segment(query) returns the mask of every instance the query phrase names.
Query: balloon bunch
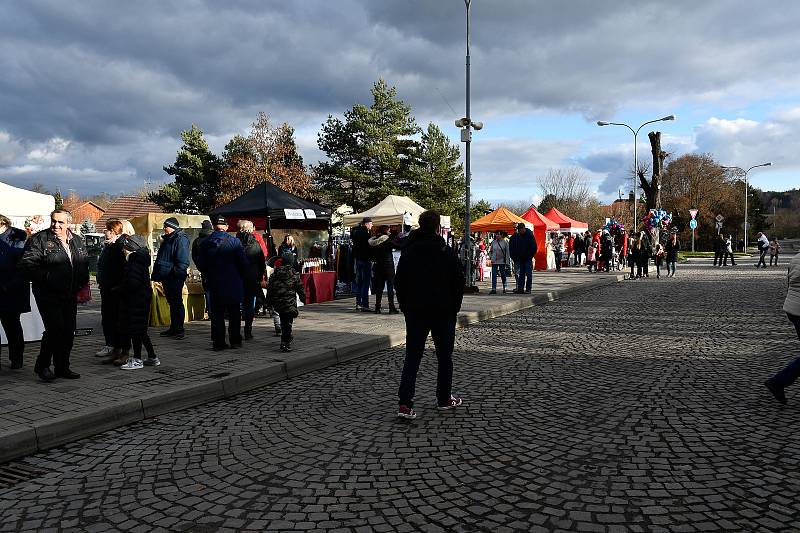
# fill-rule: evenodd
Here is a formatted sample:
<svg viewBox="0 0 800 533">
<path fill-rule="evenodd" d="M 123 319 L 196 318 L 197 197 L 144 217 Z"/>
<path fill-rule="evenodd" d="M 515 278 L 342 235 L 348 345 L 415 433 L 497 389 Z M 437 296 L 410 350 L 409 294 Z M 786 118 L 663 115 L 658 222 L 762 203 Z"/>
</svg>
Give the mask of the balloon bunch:
<svg viewBox="0 0 800 533">
<path fill-rule="evenodd" d="M 664 209 L 652 209 L 642 217 L 642 222 L 646 225 L 647 229 L 651 231 L 656 228 L 667 230 L 671 222 L 672 218 L 671 212 L 668 214 Z"/>
<path fill-rule="evenodd" d="M 604 225 L 603 229 L 608 231 L 610 235 L 620 235 L 624 233 L 625 229 L 624 225 L 620 223 L 613 219 L 611 219 Z"/>
</svg>

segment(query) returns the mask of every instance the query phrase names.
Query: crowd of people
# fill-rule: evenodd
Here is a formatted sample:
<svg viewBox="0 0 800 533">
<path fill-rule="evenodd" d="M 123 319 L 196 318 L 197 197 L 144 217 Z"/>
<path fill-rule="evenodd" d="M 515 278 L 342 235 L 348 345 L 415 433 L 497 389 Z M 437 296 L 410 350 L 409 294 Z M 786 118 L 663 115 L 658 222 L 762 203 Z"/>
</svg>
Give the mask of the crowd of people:
<svg viewBox="0 0 800 533">
<path fill-rule="evenodd" d="M 214 351 L 238 348 L 253 337 L 253 319 L 260 304 L 272 309 L 282 352 L 291 351 L 294 319 L 298 316 L 298 302 L 306 298 L 299 275 L 297 247 L 288 235 L 275 254 L 255 231 L 252 221 L 239 220 L 237 234 L 231 235 L 226 218 L 218 216 L 205 223 L 199 237 L 192 242 L 174 217 L 165 219 L 161 244 L 151 271 L 151 255 L 146 243 L 127 220 L 109 219 L 105 229 L 105 245 L 98 261 L 97 279 L 100 295 L 104 347 L 95 355 L 128 371 L 162 364 L 148 333 L 153 285 L 164 294 L 170 308 L 170 327 L 159 335 L 177 340 L 185 339 L 183 291 L 191 258 L 200 271 L 211 325 L 211 346 Z M 372 232 L 372 220 L 366 217 L 352 233 L 356 273 L 356 309 L 380 314 L 384 287 L 387 291 L 389 314 L 403 312 L 406 326 L 406 354 L 400 381 L 398 417 L 414 419 L 415 381 L 428 335 L 432 335 L 438 364 L 436 395 L 438 409 L 451 409 L 462 405 L 462 399 L 452 396 L 453 352 L 457 314 L 461 306 L 465 283 L 464 266 L 457 252 L 438 235 L 439 215 L 431 210 L 420 215 L 418 230 L 393 233 L 387 225 Z M 11 369 L 22 368 L 24 345 L 20 314 L 30 311 L 29 295 L 32 291 L 45 328 L 33 372 L 43 381 L 81 378 L 70 366 L 78 304 L 90 298 L 88 256 L 82 239 L 70 231 L 71 213 L 58 208 L 51 213 L 50 227 L 27 238 L 25 232 L 12 227 L 9 218 L 0 215 L 0 318 L 7 337 Z M 653 246 L 647 232 L 611 236 L 608 231 L 578 235 L 550 234 L 547 246 L 552 249 L 558 265 L 587 266 L 590 271 L 607 270 L 628 264 L 632 279 L 648 278 L 651 259 L 658 278 L 665 263 L 668 276 L 674 276 L 679 244 L 675 233 Z M 492 291 L 496 295 L 498 276 L 505 294 L 512 264 L 515 271 L 517 293 L 530 293 L 537 243 L 530 229 L 520 223 L 511 237 L 500 231 L 487 245 L 477 238 L 475 243 L 491 262 Z M 789 290 L 784 309 L 800 335 L 800 254 L 789 263 Z M 764 383 L 779 402 L 787 403 L 784 390 L 800 376 L 800 357 Z M 777 266 L 780 244 L 758 233 L 759 264 L 764 269 L 766 253 Z M 730 237 L 719 236 L 714 266 L 723 266 L 733 259 Z M 375 296 L 374 309 L 369 304 L 369 286 Z M 402 250 L 395 270 L 394 250 Z"/>
<path fill-rule="evenodd" d="M 211 348 L 216 351 L 242 347 L 242 342 L 253 338 L 253 321 L 257 307 L 263 306 L 273 313 L 281 351 L 291 351 L 293 319 L 298 315 L 297 300 L 305 297 L 299 274 L 297 250 L 290 235 L 281 246 L 281 256 L 272 253 L 262 237 L 256 233 L 252 222 L 240 219 L 236 236 L 228 234 L 228 224 L 222 216 L 204 222 L 200 235 L 192 242 L 175 217 L 164 220 L 160 246 L 151 270 L 151 255 L 143 236 L 137 235 L 129 220 L 109 219 L 104 230 L 105 240 L 97 265 L 96 279 L 100 295 L 101 325 L 105 345 L 95 354 L 105 364 L 113 364 L 125 370 L 159 366 L 161 361 L 148 334 L 153 287 L 165 297 L 169 309 L 170 326 L 159 335 L 176 340 L 185 339 L 185 309 L 183 295 L 191 258 L 201 273 L 206 306 L 211 324 Z M 81 376 L 71 368 L 71 356 L 77 319 L 77 305 L 88 301 L 91 297 L 87 251 L 82 238 L 71 231 L 72 217 L 65 209 L 56 209 L 51 214 L 50 227 L 31 236 L 12 226 L 9 218 L 0 215 L 0 316 L 7 338 L 11 369 L 23 367 L 24 337 L 20 315 L 30 311 L 30 291 L 34 297 L 45 328 L 33 372 L 45 383 L 57 378 L 77 379 Z M 274 270 L 267 286 L 266 297 L 262 289 L 268 262 Z"/>
</svg>

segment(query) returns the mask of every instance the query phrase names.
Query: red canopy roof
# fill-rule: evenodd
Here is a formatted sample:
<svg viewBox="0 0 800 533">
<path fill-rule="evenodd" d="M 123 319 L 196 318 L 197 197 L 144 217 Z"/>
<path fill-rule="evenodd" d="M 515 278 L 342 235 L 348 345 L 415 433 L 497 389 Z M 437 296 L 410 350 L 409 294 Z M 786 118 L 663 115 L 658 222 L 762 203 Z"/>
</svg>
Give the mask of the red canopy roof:
<svg viewBox="0 0 800 533">
<path fill-rule="evenodd" d="M 520 217 L 533 224 L 535 229 L 554 230 L 559 229 L 559 224 L 538 212 L 533 206 Z"/>
<path fill-rule="evenodd" d="M 561 229 L 588 230 L 588 223 L 577 221 L 567 216 L 554 207 L 546 213 L 547 218 L 558 224 Z"/>
</svg>

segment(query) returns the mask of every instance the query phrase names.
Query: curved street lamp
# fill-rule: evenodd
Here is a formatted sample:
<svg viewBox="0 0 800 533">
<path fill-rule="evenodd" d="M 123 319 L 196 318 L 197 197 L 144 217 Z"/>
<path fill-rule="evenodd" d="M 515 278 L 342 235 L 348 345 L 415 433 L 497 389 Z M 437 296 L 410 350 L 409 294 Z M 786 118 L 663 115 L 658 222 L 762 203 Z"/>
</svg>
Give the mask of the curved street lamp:
<svg viewBox="0 0 800 533">
<path fill-rule="evenodd" d="M 755 168 L 763 167 L 772 165 L 771 161 L 761 164 L 755 165 L 745 170 L 743 168 L 736 166 L 722 166 L 723 169 L 737 170 L 743 173 L 744 177 L 745 187 L 744 220 L 744 253 L 747 253 L 748 239 L 748 203 L 749 189 L 747 176 L 749 172 Z"/>
<path fill-rule="evenodd" d="M 643 123 L 635 130 L 627 124 L 603 121 L 597 121 L 596 125 L 601 126 L 614 125 L 627 127 L 634 134 L 634 166 L 633 187 L 634 199 L 633 224 L 633 228 L 635 231 L 638 223 L 637 216 L 638 167 L 637 150 L 637 139 L 638 133 L 645 125 L 661 121 L 670 121 L 675 120 L 676 116 L 672 114 L 661 118 L 648 121 Z"/>
</svg>

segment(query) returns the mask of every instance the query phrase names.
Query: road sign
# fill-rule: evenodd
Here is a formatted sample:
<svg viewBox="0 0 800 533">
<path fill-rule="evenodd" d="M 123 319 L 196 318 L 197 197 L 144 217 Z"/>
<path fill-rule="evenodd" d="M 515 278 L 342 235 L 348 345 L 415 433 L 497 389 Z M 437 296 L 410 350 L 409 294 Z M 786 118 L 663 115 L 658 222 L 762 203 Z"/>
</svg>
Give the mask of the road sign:
<svg viewBox="0 0 800 533">
<path fill-rule="evenodd" d="M 691 216 L 692 220 L 694 220 L 699 210 L 697 209 L 690 209 L 689 212 Z"/>
<path fill-rule="evenodd" d="M 697 228 L 697 221 L 694 219 L 692 219 L 689 223 L 690 228 L 693 230 Z"/>
<path fill-rule="evenodd" d="M 715 218 L 717 222 L 721 224 L 725 219 L 721 214 L 718 214 Z"/>
</svg>

